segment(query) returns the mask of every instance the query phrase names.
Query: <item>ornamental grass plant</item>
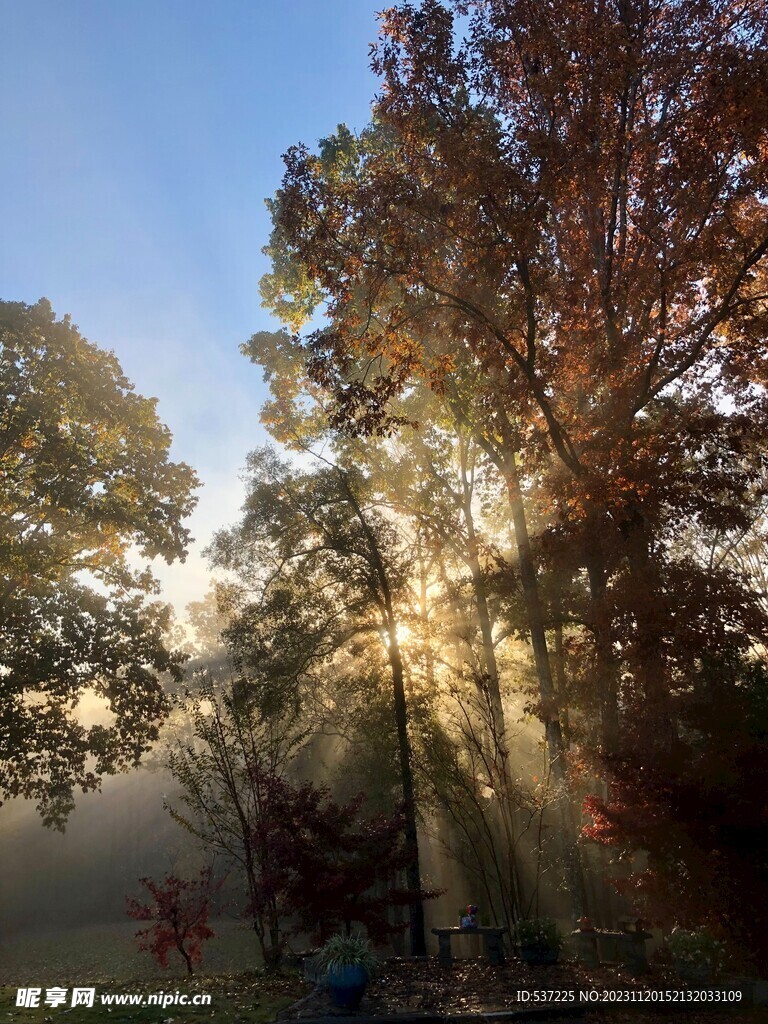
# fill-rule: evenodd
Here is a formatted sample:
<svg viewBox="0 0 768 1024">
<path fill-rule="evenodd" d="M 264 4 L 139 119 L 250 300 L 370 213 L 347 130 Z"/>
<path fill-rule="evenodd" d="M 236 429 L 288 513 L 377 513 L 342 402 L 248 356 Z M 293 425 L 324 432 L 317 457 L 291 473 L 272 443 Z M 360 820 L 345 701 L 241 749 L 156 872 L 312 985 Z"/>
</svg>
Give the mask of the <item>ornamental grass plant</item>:
<svg viewBox="0 0 768 1024">
<path fill-rule="evenodd" d="M 346 935 L 342 933 L 337 933 L 327 940 L 317 956 L 317 965 L 324 968 L 330 973 L 335 973 L 348 966 L 357 966 L 362 967 L 372 976 L 380 960 L 372 950 L 368 939 L 357 933 Z"/>
</svg>

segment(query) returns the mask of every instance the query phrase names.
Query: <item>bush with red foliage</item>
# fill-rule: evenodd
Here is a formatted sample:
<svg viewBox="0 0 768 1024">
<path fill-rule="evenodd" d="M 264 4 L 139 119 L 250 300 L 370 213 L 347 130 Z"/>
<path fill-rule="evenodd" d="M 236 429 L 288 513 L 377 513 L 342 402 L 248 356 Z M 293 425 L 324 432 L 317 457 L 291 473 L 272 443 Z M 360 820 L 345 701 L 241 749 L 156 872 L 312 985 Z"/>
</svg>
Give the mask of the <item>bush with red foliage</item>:
<svg viewBox="0 0 768 1024">
<path fill-rule="evenodd" d="M 295 785 L 278 776 L 264 773 L 258 784 L 272 813 L 262 815 L 253 830 L 253 845 L 264 868 L 260 875 L 255 908 L 258 913 L 269 905 L 276 906 L 280 918 L 294 918 L 293 932 L 309 932 L 321 942 L 341 927 L 349 933 L 353 922 L 363 926 L 375 942 L 404 928 L 406 923 L 391 923 L 388 910 L 438 895 L 434 891 L 401 889 L 393 882 L 410 863 L 403 839 L 405 821 L 401 808 L 391 815 L 362 816 L 363 794 L 342 805 L 333 800 L 327 787 L 317 787 L 310 783 Z"/>
<path fill-rule="evenodd" d="M 136 933 L 140 949 L 150 952 L 163 968 L 168 966 L 168 953 L 176 949 L 183 959 L 189 975 L 193 975 L 193 965 L 202 962 L 202 943 L 216 934 L 207 925 L 211 910 L 212 898 L 223 882 L 213 884 L 211 868 L 201 870 L 199 878 L 189 880 L 168 874 L 162 883 L 148 878 L 140 879 L 141 884 L 147 889 L 152 898 L 151 902 L 143 903 L 127 897 L 127 914 L 136 920 L 154 922 L 151 926 Z"/>
<path fill-rule="evenodd" d="M 628 854 L 640 850 L 647 852 L 647 867 L 616 884 L 644 916 L 658 924 L 694 927 L 705 925 L 729 944 L 743 962 L 768 962 L 768 750 L 768 671 L 762 663 L 734 657 L 705 661 L 694 685 L 674 697 L 671 707 L 675 729 L 671 744 L 657 745 L 643 731 L 642 716 L 637 716 L 621 755 L 611 759 L 611 792 L 608 801 L 591 796 L 584 804 L 593 822 L 583 830 L 586 837 Z"/>
</svg>

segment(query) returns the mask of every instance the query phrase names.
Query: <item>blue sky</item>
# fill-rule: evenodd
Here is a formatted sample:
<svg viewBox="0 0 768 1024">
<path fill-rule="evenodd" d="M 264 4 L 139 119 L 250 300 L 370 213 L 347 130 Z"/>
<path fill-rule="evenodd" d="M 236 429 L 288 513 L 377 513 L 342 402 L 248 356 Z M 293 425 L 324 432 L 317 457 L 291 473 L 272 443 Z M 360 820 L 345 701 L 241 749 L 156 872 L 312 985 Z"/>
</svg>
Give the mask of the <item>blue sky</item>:
<svg viewBox="0 0 768 1024">
<path fill-rule="evenodd" d="M 312 145 L 342 121 L 357 129 L 366 123 L 376 83 L 368 67 L 368 45 L 377 35 L 375 12 L 387 4 L 376 0 L 52 0 L 0 3 L 0 114 L 4 131 L 0 169 L 0 298 L 33 302 L 46 295 L 59 315 L 69 312 L 86 338 L 115 352 L 140 393 L 159 398 L 159 414 L 174 434 L 174 457 L 194 465 L 205 484 L 191 525 L 198 540 L 186 566 L 160 570 L 165 596 L 179 608 L 205 593 L 207 574 L 200 550 L 214 528 L 234 521 L 243 494 L 237 476 L 248 450 L 264 439 L 257 418 L 263 394 L 259 371 L 238 354 L 238 345 L 255 331 L 277 326 L 260 306 L 257 281 L 268 266 L 260 249 L 268 240 L 269 224 L 263 200 L 279 187 L 282 152 L 299 140 Z"/>
</svg>

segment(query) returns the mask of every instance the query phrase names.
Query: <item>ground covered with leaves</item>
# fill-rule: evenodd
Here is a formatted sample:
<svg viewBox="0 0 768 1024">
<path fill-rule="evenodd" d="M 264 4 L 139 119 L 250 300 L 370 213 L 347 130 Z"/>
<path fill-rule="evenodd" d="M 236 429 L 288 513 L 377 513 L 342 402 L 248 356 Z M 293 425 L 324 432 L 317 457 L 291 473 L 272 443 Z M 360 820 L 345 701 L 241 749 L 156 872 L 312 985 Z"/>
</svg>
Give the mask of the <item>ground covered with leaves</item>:
<svg viewBox="0 0 768 1024">
<path fill-rule="evenodd" d="M 208 1024 L 212 1021 L 225 1024 L 265 1024 L 276 1019 L 279 1012 L 292 1004 L 308 991 L 309 986 L 294 973 L 270 978 L 257 971 L 242 974 L 183 977 L 161 981 L 153 979 L 116 984 L 96 984 L 94 1006 L 21 1008 L 16 1006 L 17 987 L 5 986 L 0 987 L 0 1019 L 7 1024 L 50 1024 L 59 1020 L 70 1024 L 99 1024 L 103 1021 L 116 1024 Z M 169 994 L 182 993 L 190 997 L 204 993 L 211 994 L 211 1004 L 206 1006 L 105 1006 L 100 999 L 104 995 L 127 993 L 148 997 L 162 991 Z"/>
<path fill-rule="evenodd" d="M 451 967 L 441 966 L 435 957 L 417 961 L 394 958 L 385 961 L 372 981 L 359 1012 L 359 1017 L 414 1015 L 428 1017 L 459 1017 L 513 1010 L 520 1013 L 519 1021 L 537 1021 L 543 1004 L 532 997 L 534 992 L 576 992 L 575 1000 L 566 999 L 557 1004 L 559 1022 L 582 1020 L 603 1024 L 653 1024 L 674 1019 L 689 1024 L 760 1024 L 768 1019 L 766 1009 L 733 1004 L 715 1009 L 700 1008 L 694 1004 L 641 1005 L 635 1004 L 585 1005 L 579 1001 L 578 991 L 677 989 L 685 987 L 669 972 L 660 967 L 640 981 L 632 978 L 625 969 L 608 967 L 590 969 L 570 960 L 551 967 L 532 968 L 511 957 L 503 967 L 492 967 L 485 958 L 455 960 Z M 308 1023 L 310 1019 L 337 1016 L 327 992 L 315 987 L 290 970 L 274 978 L 255 971 L 234 974 L 228 973 L 123 982 L 97 982 L 94 1007 L 16 1007 L 17 987 L 0 987 L 0 1020 L 9 1024 L 51 1024 L 58 1021 L 74 1024 L 200 1024 L 212 1021 L 228 1024 L 265 1024 L 272 1021 Z M 131 993 L 146 997 L 161 991 L 166 993 L 211 994 L 210 1006 L 106 1006 L 101 1000 L 102 994 Z M 528 1003 L 521 999 L 520 992 L 531 993 Z"/>
<path fill-rule="evenodd" d="M 435 957 L 417 961 L 394 958 L 386 961 L 369 986 L 359 1012 L 361 1016 L 407 1014 L 464 1015 L 514 1010 L 519 1011 L 541 1006 L 532 993 L 575 993 L 574 1001 L 567 997 L 557 1004 L 556 997 L 544 1001 L 562 1007 L 564 1020 L 575 1019 L 587 1009 L 589 1020 L 624 1021 L 646 1024 L 671 1017 L 692 1024 L 737 1020 L 742 1024 L 765 1021 L 768 1015 L 764 1008 L 754 1009 L 735 1004 L 714 1011 L 698 1009 L 694 1004 L 668 1004 L 664 1007 L 612 1004 L 601 1008 L 597 1005 L 580 1003 L 579 991 L 593 990 L 599 992 L 622 990 L 638 992 L 644 989 L 681 989 L 685 987 L 675 976 L 659 967 L 642 979 L 633 979 L 626 969 L 619 967 L 589 969 L 574 961 L 566 961 L 550 967 L 531 967 L 512 957 L 502 967 L 494 967 L 484 958 L 454 961 L 451 967 L 441 966 Z M 311 995 L 280 1015 L 283 1020 L 306 1020 L 340 1013 L 332 1008 L 328 992 L 317 990 Z M 520 997 L 523 992 L 531 993 L 528 1002 Z"/>
</svg>

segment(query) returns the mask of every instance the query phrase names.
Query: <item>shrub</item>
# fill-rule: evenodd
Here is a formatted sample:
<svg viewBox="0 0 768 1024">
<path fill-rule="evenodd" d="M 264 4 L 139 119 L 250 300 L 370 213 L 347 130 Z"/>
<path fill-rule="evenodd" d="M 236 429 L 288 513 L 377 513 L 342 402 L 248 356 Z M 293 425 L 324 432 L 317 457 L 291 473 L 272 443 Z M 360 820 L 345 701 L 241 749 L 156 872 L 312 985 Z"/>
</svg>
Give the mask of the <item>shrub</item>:
<svg viewBox="0 0 768 1024">
<path fill-rule="evenodd" d="M 518 947 L 531 946 L 543 949 L 548 949 L 559 952 L 563 944 L 563 940 L 555 922 L 547 918 L 535 918 L 519 921 L 515 928 L 515 936 Z"/>
<path fill-rule="evenodd" d="M 175 948 L 185 962 L 188 974 L 193 975 L 193 964 L 202 962 L 202 943 L 216 934 L 207 925 L 213 895 L 224 881 L 213 886 L 211 869 L 205 868 L 197 879 L 187 880 L 169 874 L 161 883 L 145 877 L 140 880 L 153 899 L 145 904 L 131 898 L 127 898 L 127 912 L 134 920 L 155 922 L 150 926 L 135 933 L 140 949 L 151 953 L 162 967 L 168 967 L 168 953 Z"/>
<path fill-rule="evenodd" d="M 669 937 L 667 944 L 670 951 L 675 960 L 687 966 L 710 968 L 714 973 L 721 967 L 724 956 L 724 946 L 711 933 L 704 929 L 686 930 L 675 928 Z"/>
</svg>

